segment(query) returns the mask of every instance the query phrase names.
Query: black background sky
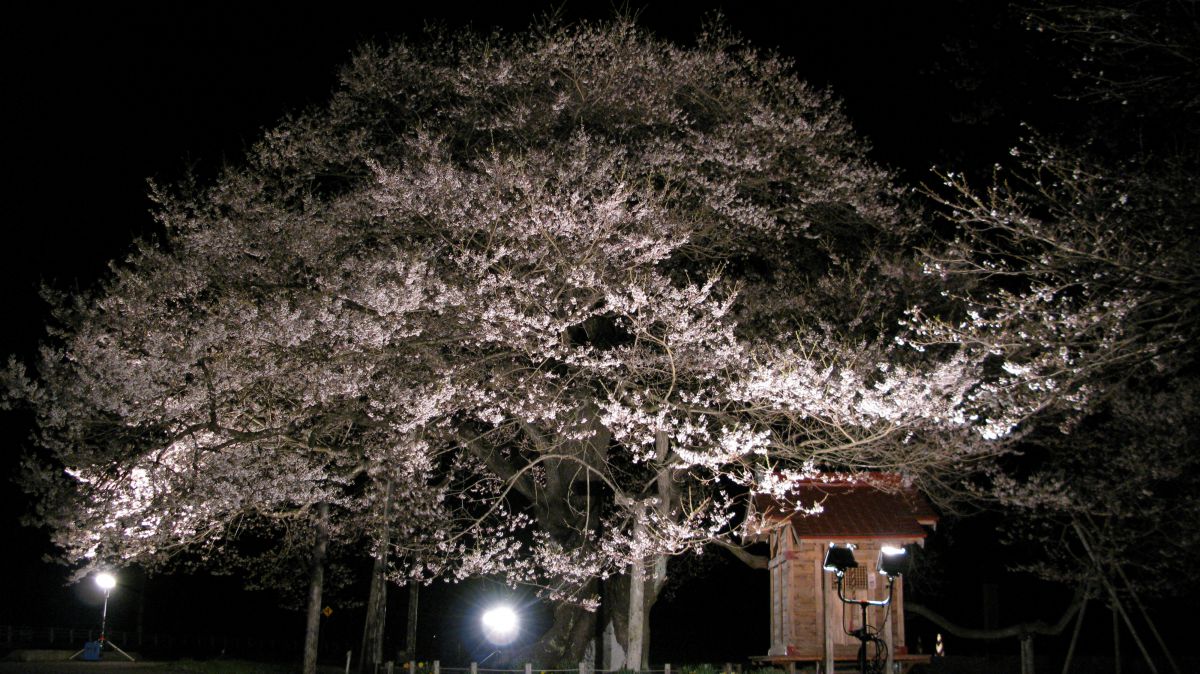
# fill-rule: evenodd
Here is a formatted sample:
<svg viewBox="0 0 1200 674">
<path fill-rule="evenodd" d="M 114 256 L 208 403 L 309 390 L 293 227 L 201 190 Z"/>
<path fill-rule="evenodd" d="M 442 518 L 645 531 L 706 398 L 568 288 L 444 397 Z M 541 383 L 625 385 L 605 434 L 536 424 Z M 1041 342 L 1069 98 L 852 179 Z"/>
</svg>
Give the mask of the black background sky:
<svg viewBox="0 0 1200 674">
<path fill-rule="evenodd" d="M 309 8 L 297 4 L 156 6 L 51 6 L 7 17 L 2 28 L 5 70 L 4 223 L 0 270 L 7 319 L 0 335 L 0 351 L 30 362 L 47 318 L 37 290 L 42 282 L 61 289 L 93 286 L 110 260 L 124 256 L 135 238 L 155 235 L 145 180 L 176 181 L 189 166 L 209 176 L 225 162 L 236 162 L 263 130 L 289 111 L 323 103 L 354 47 L 363 42 L 418 36 L 426 23 L 520 30 L 561 3 L 525 1 L 470 4 L 446 1 L 415 8 L 399 3 Z M 660 35 L 686 43 L 715 9 L 753 44 L 792 56 L 802 77 L 839 95 L 856 127 L 873 142 L 876 157 L 912 183 L 926 179 L 932 164 L 977 170 L 998 160 L 1017 139 L 1021 120 L 1046 125 L 1069 123 L 1071 112 L 1055 94 L 1066 75 L 1030 46 L 1032 38 L 1001 2 L 792 2 L 745 2 L 635 3 L 641 24 Z M 694 580 L 656 611 L 654 659 L 732 659 L 767 650 L 766 579 L 727 564 L 716 572 L 721 582 Z M 3 487 L 0 539 L 12 572 L 0 586 L 0 624 L 87 624 L 94 619 L 95 591 L 87 587 L 63 588 L 65 571 L 39 561 L 48 550 L 43 532 L 20 528 L 17 518 L 30 506 L 15 486 Z M 146 587 L 147 617 L 163 628 L 203 621 L 207 630 L 247 629 L 269 615 L 272 599 L 239 593 L 235 579 L 191 581 L 160 579 Z M 8 414 L 0 441 L 3 473 L 14 475 L 20 453 L 28 446 L 26 419 Z M 611 18 L 612 4 L 567 2 L 560 7 L 566 20 Z M 446 616 L 464 614 L 464 591 L 423 602 L 427 610 L 444 600 Z M 113 606 L 116 616 L 129 620 L 132 599 Z M 956 539 L 974 547 L 988 536 L 977 533 Z"/>
</svg>

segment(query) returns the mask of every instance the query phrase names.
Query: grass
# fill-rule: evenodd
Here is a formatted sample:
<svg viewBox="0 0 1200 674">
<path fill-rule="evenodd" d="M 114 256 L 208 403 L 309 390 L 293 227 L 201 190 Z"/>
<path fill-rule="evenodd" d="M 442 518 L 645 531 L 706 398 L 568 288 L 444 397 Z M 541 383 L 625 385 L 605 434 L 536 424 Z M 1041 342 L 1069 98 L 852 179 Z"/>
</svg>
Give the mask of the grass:
<svg viewBox="0 0 1200 674">
<path fill-rule="evenodd" d="M 219 659 L 217 660 L 182 660 L 172 663 L 172 671 L 185 672 L 191 674 L 293 674 L 296 670 L 297 665 L 293 663 L 261 662 L 245 660 L 233 660 Z"/>
</svg>

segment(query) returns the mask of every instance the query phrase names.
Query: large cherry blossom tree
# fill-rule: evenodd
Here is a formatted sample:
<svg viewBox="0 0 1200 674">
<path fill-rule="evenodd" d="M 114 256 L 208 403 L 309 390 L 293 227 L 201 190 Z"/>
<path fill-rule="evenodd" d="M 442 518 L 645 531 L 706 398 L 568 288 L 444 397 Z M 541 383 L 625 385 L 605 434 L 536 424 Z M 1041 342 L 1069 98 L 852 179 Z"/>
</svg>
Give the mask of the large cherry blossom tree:
<svg viewBox="0 0 1200 674">
<path fill-rule="evenodd" d="M 216 546 L 247 523 L 293 521 L 314 552 L 308 668 L 313 667 L 322 556 L 329 545 L 364 545 L 405 579 L 492 574 L 539 586 L 558 603 L 553 627 L 527 656 L 542 662 L 576 662 L 595 630 L 594 606 L 602 595 L 633 667 L 646 659 L 647 615 L 665 579 L 667 556 L 714 541 L 730 544 L 737 496 L 751 489 L 785 494 L 793 480 L 827 469 L 887 469 L 934 488 L 953 472 L 1004 450 L 1003 439 L 1052 394 L 1049 386 L 1017 386 L 1021 361 L 996 369 L 991 343 L 943 340 L 942 324 L 921 319 L 951 305 L 911 254 L 915 219 L 829 95 L 799 82 L 786 63 L 714 28 L 689 49 L 656 40 L 626 21 L 601 26 L 545 27 L 517 37 L 432 37 L 427 44 L 364 48 L 347 67 L 329 105 L 284 120 L 214 183 L 155 190 L 164 238 L 142 244 L 90 295 L 55 297 L 55 323 L 35 376 L 10 370 L 14 388 L 35 405 L 48 458 L 29 478 L 45 496 L 40 514 L 69 560 L 82 565 L 161 560 L 182 547 Z"/>
</svg>

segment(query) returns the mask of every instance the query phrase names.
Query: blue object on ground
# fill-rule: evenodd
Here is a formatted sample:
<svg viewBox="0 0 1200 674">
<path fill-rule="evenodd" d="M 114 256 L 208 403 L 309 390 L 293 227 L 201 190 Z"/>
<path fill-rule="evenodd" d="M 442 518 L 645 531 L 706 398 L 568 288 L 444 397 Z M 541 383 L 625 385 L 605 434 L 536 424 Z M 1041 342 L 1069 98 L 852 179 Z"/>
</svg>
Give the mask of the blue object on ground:
<svg viewBox="0 0 1200 674">
<path fill-rule="evenodd" d="M 97 661 L 101 659 L 102 644 L 98 641 L 90 641 L 85 643 L 81 660 L 89 661 Z"/>
</svg>

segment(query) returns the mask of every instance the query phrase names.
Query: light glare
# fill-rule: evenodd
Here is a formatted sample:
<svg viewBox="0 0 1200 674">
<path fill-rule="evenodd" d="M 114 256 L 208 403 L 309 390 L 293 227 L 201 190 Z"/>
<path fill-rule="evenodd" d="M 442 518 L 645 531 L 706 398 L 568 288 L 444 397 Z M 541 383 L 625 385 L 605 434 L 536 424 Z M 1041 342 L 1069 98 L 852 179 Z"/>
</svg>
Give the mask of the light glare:
<svg viewBox="0 0 1200 674">
<path fill-rule="evenodd" d="M 485 637 L 494 644 L 502 646 L 514 641 L 518 633 L 518 619 L 516 613 L 510 608 L 506 606 L 500 606 L 487 610 L 482 617 L 482 626 Z"/>
<path fill-rule="evenodd" d="M 98 586 L 106 591 L 113 589 L 117 583 L 116 579 L 112 574 L 105 572 L 101 572 L 94 578 Z"/>
</svg>

